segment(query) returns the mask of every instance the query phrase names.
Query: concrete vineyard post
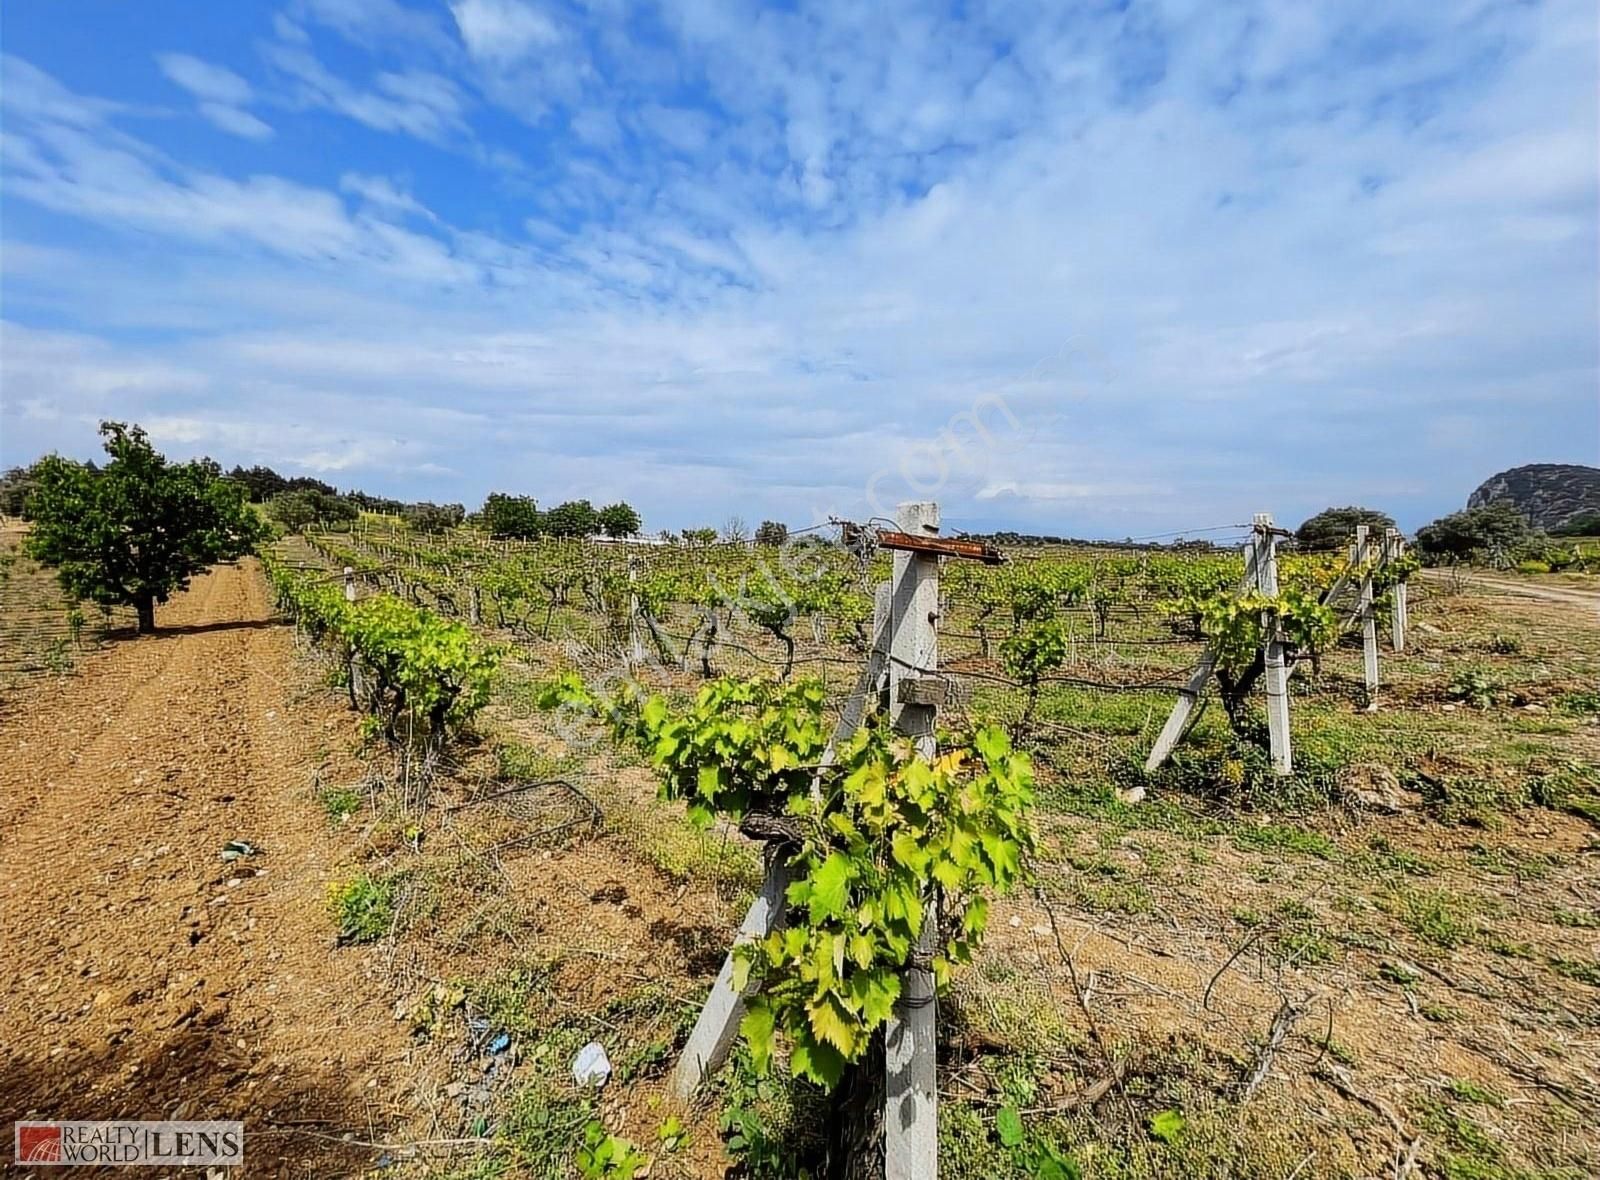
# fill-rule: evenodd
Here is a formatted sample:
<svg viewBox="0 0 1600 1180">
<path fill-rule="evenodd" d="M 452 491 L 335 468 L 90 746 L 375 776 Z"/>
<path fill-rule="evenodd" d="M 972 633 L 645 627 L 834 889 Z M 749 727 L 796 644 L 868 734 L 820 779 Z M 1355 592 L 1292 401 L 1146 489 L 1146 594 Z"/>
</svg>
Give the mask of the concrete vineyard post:
<svg viewBox="0 0 1600 1180">
<path fill-rule="evenodd" d="M 1153 772 L 1165 761 L 1182 736 L 1184 729 L 1215 669 L 1217 655 L 1213 647 L 1208 644 L 1185 686 L 1179 690 L 1179 696 L 1146 761 L 1144 769 L 1148 773 Z M 1256 548 L 1253 539 L 1243 547 L 1245 570 L 1239 588 L 1241 592 L 1255 586 Z M 1142 786 L 1139 790 L 1142 799 Z"/>
<path fill-rule="evenodd" d="M 719 971 L 707 1001 L 686 1044 L 674 1074 L 674 1090 L 680 1098 L 689 1099 L 705 1077 L 719 1069 L 726 1059 L 738 1032 L 744 1013 L 743 994 L 733 986 L 734 956 L 730 950 Z M 782 852 L 772 858 L 762 887 L 739 929 L 736 943 L 759 940 L 782 924 L 790 875 Z"/>
<path fill-rule="evenodd" d="M 1379 668 L 1375 614 L 1373 604 L 1373 586 L 1372 571 L 1367 567 L 1372 551 L 1369 541 L 1369 527 L 1360 524 L 1355 531 L 1356 563 L 1362 570 L 1358 606 L 1362 626 L 1364 665 L 1364 685 L 1368 707 L 1374 706 L 1379 685 Z"/>
<path fill-rule="evenodd" d="M 1270 750 L 1274 774 L 1286 775 L 1292 772 L 1292 758 L 1286 664 L 1281 624 L 1275 613 L 1268 613 L 1264 618 L 1263 651 Z M 1255 573 L 1258 589 L 1270 598 L 1278 595 L 1277 537 L 1270 514 L 1258 514 L 1254 517 L 1256 558 Z"/>
<path fill-rule="evenodd" d="M 932 970 L 918 962 L 903 973 L 901 999 L 886 1027 L 885 1180 L 930 1180 L 937 1176 L 937 1000 Z M 920 702 L 937 699 L 936 694 L 916 692 L 919 682 L 933 678 L 937 667 L 938 557 L 898 551 L 894 554 L 889 685 L 890 719 L 897 732 L 913 738 L 920 756 L 934 759 L 937 704 Z M 898 530 L 916 536 L 936 537 L 941 526 L 938 505 L 925 502 L 901 504 L 895 512 Z M 934 951 L 938 922 L 937 902 L 930 902 L 915 955 L 923 961 Z"/>
<path fill-rule="evenodd" d="M 630 555 L 627 562 L 629 593 L 628 640 L 628 666 L 630 671 L 636 670 L 643 661 L 642 643 L 639 631 L 639 601 L 637 591 L 637 560 Z"/>
<path fill-rule="evenodd" d="M 1391 630 L 1392 648 L 1396 654 L 1404 653 L 1407 622 L 1407 585 L 1403 578 L 1395 583 L 1391 591 Z M 1396 561 L 1404 555 L 1406 544 L 1404 539 L 1395 528 L 1386 531 L 1386 561 Z"/>
<path fill-rule="evenodd" d="M 349 663 L 348 672 L 352 699 L 358 707 L 364 696 L 360 664 L 352 653 Z M 344 585 L 344 596 L 347 603 L 355 604 L 357 596 L 353 568 L 347 564 L 343 569 Z"/>
</svg>

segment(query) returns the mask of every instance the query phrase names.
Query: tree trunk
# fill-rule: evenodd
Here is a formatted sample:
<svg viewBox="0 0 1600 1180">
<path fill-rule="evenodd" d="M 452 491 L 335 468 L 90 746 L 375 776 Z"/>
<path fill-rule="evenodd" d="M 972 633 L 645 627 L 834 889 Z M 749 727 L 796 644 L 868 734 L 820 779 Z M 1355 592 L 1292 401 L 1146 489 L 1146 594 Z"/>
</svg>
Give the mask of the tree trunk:
<svg viewBox="0 0 1600 1180">
<path fill-rule="evenodd" d="M 881 1180 L 884 1174 L 885 1131 L 886 1067 L 883 1029 L 874 1034 L 871 1045 L 860 1061 L 849 1067 L 845 1076 L 831 1094 L 828 1142 L 822 1173 L 825 1180 Z"/>
<path fill-rule="evenodd" d="M 1248 740 L 1252 738 L 1252 728 L 1249 724 L 1245 710 L 1247 697 L 1265 669 L 1264 657 L 1258 652 L 1252 664 L 1244 669 L 1236 680 L 1219 668 L 1215 674 L 1221 691 L 1221 698 L 1232 729 L 1237 736 Z"/>
<path fill-rule="evenodd" d="M 148 634 L 155 630 L 154 608 L 155 604 L 153 595 L 147 593 L 134 596 L 134 603 L 137 614 L 137 631 L 141 634 Z"/>
</svg>

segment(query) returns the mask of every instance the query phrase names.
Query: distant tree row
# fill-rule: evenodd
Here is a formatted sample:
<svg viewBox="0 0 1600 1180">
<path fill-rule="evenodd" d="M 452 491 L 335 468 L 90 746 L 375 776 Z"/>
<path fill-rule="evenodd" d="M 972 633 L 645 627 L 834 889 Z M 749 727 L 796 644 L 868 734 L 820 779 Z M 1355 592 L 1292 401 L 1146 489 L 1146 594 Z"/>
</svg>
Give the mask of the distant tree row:
<svg viewBox="0 0 1600 1180">
<path fill-rule="evenodd" d="M 596 509 L 588 499 L 565 502 L 541 511 L 532 497 L 495 492 L 487 497 L 481 510 L 470 518 L 468 523 L 476 525 L 497 539 L 534 539 L 542 536 L 557 537 L 581 537 L 599 534 L 618 538 L 636 535 L 642 527 L 641 517 L 630 505 L 621 502 Z"/>
<path fill-rule="evenodd" d="M 437 505 L 431 502 L 409 502 L 373 495 L 354 489 L 342 493 L 324 481 L 308 476 L 286 477 L 265 466 L 258 465 L 248 468 L 237 466 L 226 475 L 229 480 L 245 487 L 251 501 L 262 505 L 269 516 L 291 532 L 302 532 L 306 527 L 336 528 L 355 520 L 362 511 L 386 514 L 401 517 L 412 527 L 427 533 L 436 533 L 461 524 L 466 515 L 464 507 L 458 504 Z"/>
</svg>

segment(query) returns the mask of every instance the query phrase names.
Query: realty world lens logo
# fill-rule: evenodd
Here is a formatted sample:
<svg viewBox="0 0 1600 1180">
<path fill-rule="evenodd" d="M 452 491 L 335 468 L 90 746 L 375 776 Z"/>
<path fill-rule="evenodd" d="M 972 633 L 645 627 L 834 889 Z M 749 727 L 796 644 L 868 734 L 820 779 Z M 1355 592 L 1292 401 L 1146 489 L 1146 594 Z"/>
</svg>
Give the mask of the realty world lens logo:
<svg viewBox="0 0 1600 1180">
<path fill-rule="evenodd" d="M 15 1162 L 19 1165 L 42 1166 L 196 1166 L 200 1165 L 235 1166 L 243 1163 L 244 1130 L 242 1122 L 208 1121 L 57 1121 L 15 1123 Z"/>
<path fill-rule="evenodd" d="M 61 1162 L 61 1126 L 54 1124 L 18 1124 L 16 1128 L 15 1159 L 18 1164 L 49 1164 Z"/>
</svg>

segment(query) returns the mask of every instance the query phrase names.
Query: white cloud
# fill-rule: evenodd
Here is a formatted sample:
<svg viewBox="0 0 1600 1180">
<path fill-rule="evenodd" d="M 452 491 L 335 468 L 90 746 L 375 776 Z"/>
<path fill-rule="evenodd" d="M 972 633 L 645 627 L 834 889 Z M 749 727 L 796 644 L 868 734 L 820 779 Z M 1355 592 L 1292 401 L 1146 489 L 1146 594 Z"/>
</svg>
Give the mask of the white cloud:
<svg viewBox="0 0 1600 1180">
<path fill-rule="evenodd" d="M 178 169 L 154 151 L 103 124 L 85 123 L 86 113 L 62 101 L 39 104 L 30 97 L 14 108 L 9 89 L 2 101 L 13 114 L 3 146 L 10 193 L 60 212 L 217 246 L 234 247 L 245 242 L 306 263 L 364 266 L 410 281 L 451 284 L 471 281 L 480 273 L 475 264 L 456 258 L 447 243 L 384 221 L 376 210 L 359 218 L 350 218 L 337 194 L 264 174 L 239 181 L 204 171 Z M 400 195 L 391 192 L 388 212 Z"/>
<path fill-rule="evenodd" d="M 439 50 L 447 45 L 446 35 L 437 17 L 433 12 L 400 3 L 396 0 L 291 0 L 290 11 L 293 15 L 332 29 L 351 42 L 369 48 L 415 45 Z"/>
<path fill-rule="evenodd" d="M 301 2 L 265 53 L 282 76 L 265 100 L 457 150 L 444 166 L 432 148 L 339 128 L 341 151 L 283 176 L 174 159 L 118 129 L 127 111 L 7 66 L 6 194 L 125 233 L 126 250 L 7 260 L 8 314 L 91 325 L 93 370 L 138 412 L 220 450 L 317 466 L 353 479 L 432 478 L 466 501 L 493 487 L 627 497 L 685 525 L 741 512 L 793 519 L 798 505 L 859 513 L 871 475 L 882 503 L 918 493 L 899 465 L 931 464 L 928 441 L 984 394 L 1000 394 L 1021 424 L 981 457 L 949 464 L 938 493 L 951 523 L 1138 535 L 1373 498 L 1411 523 L 1456 501 L 1487 472 L 1529 458 L 1594 459 L 1596 188 L 1595 112 L 1594 16 L 1575 0 L 1477 13 L 1449 4 L 1357 16 L 1332 7 L 1301 14 L 1251 3 L 1088 12 L 1063 6 L 969 6 L 959 22 L 916 5 L 741 9 L 705 4 L 669 6 L 660 28 L 623 13 L 561 28 L 525 5 L 458 3 L 453 12 L 467 50 L 392 4 Z M 7 402 L 49 402 L 53 373 L 37 362 L 18 381 L 6 356 Z M 66 419 L 7 440 L 7 450 L 69 437 Z M 328 28 L 373 51 L 370 60 L 325 52 Z M 206 384 L 165 393 L 159 381 L 188 372 Z M 532 135 L 472 95 L 540 126 Z"/>
<path fill-rule="evenodd" d="M 342 191 L 353 194 L 375 208 L 417 216 L 436 221 L 436 216 L 407 192 L 403 190 L 387 177 L 347 172 L 340 177 L 339 186 Z"/>
<path fill-rule="evenodd" d="M 248 111 L 218 103 L 202 102 L 197 108 L 202 115 L 220 129 L 234 135 L 257 140 L 269 138 L 274 134 L 272 127 Z"/>
<path fill-rule="evenodd" d="M 268 61 L 293 81 L 292 97 L 299 103 L 329 109 L 378 130 L 407 134 L 433 143 L 465 135 L 464 102 L 458 87 L 446 77 L 425 70 L 385 71 L 374 76 L 372 89 L 354 85 L 328 70 L 307 47 L 275 41 L 262 49 Z"/>
<path fill-rule="evenodd" d="M 271 137 L 274 130 L 261 119 L 243 108 L 253 100 L 252 89 L 245 79 L 227 69 L 178 52 L 157 55 L 158 66 L 169 79 L 192 94 L 198 101 L 197 109 L 202 116 L 223 131 L 246 138 L 259 140 Z"/>
<path fill-rule="evenodd" d="M 229 106 L 244 106 L 252 101 L 252 91 L 245 79 L 230 70 L 181 53 L 164 53 L 157 56 L 158 65 L 167 77 L 199 99 Z"/>
<path fill-rule="evenodd" d="M 556 45 L 562 38 L 558 27 L 544 12 L 520 0 L 452 0 L 450 8 L 463 41 L 473 57 L 496 66 L 502 66 L 517 62 L 539 51 Z"/>
</svg>

